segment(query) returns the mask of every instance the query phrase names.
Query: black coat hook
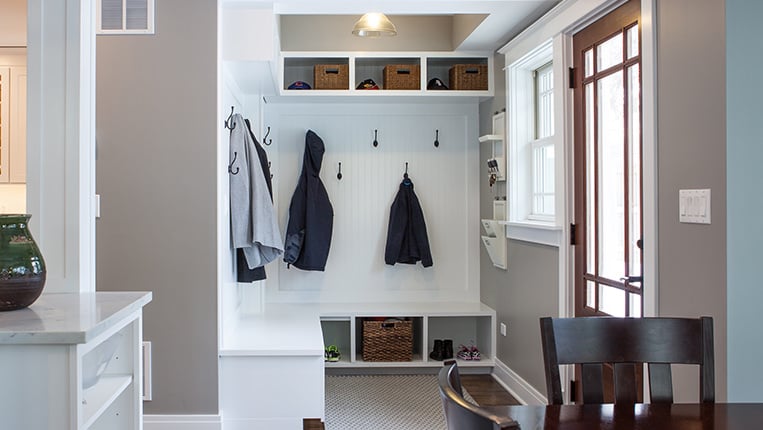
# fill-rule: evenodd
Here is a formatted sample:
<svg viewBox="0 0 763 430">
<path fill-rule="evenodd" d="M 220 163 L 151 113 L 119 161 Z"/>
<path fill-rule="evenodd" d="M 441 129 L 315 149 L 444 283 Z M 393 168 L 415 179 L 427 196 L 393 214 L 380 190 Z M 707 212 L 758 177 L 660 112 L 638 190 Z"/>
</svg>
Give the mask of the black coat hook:
<svg viewBox="0 0 763 430">
<path fill-rule="evenodd" d="M 266 133 L 263 139 L 263 144 L 270 146 L 272 143 L 272 139 L 268 140 L 268 136 L 269 136 L 271 129 L 268 125 Z"/>
<path fill-rule="evenodd" d="M 405 179 L 408 179 L 408 162 L 406 162 L 405 165 L 405 170 L 404 175 L 403 175 Z"/>
<path fill-rule="evenodd" d="M 337 179 L 340 180 L 342 179 L 341 166 L 341 162 L 338 163 L 338 168 Z"/>
<path fill-rule="evenodd" d="M 378 130 L 376 128 L 374 131 L 374 140 L 372 144 L 374 147 L 378 147 L 379 144 L 377 140 L 377 134 Z"/>
<path fill-rule="evenodd" d="M 436 137 L 434 143 L 434 145 L 436 148 L 439 147 L 440 143 L 439 142 L 439 130 L 436 130 Z"/>
<path fill-rule="evenodd" d="M 233 164 L 236 162 L 237 156 L 237 152 L 234 151 L 234 155 L 233 159 L 229 165 L 228 168 L 228 172 L 233 175 L 237 175 L 239 172 L 239 167 L 237 166 L 234 172 L 232 168 Z"/>
<path fill-rule="evenodd" d="M 224 122 L 225 128 L 226 128 L 232 131 L 236 126 L 235 122 L 232 121 L 232 116 L 234 113 L 234 106 L 231 106 L 231 112 L 227 119 Z"/>
</svg>

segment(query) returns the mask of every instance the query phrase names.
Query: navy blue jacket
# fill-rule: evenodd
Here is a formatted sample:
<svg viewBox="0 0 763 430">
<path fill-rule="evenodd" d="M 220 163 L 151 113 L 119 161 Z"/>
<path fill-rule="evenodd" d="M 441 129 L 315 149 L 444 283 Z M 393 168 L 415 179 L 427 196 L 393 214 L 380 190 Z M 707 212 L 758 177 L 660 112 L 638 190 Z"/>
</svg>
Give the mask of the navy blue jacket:
<svg viewBox="0 0 763 430">
<path fill-rule="evenodd" d="M 425 268 L 433 265 L 432 255 L 430 250 L 424 217 L 419 201 L 413 189 L 413 183 L 406 177 L 400 185 L 398 193 L 391 207 L 385 254 L 385 263 L 392 266 L 396 263 L 413 264 L 420 260 Z"/>
<path fill-rule="evenodd" d="M 284 249 L 284 261 L 300 269 L 316 271 L 324 271 L 331 243 L 333 224 L 333 209 L 326 190 L 319 177 L 325 147 L 321 138 L 311 130 L 307 130 L 302 171 L 292 198 L 289 210 L 289 216 Z"/>
</svg>

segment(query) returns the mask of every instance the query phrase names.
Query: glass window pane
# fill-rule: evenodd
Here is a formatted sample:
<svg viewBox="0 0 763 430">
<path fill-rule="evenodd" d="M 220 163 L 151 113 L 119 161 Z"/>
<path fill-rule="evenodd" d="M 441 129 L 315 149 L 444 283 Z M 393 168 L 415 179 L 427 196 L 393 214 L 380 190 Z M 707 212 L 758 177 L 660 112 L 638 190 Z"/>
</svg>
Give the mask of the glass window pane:
<svg viewBox="0 0 763 430">
<path fill-rule="evenodd" d="M 600 285 L 599 294 L 599 310 L 615 317 L 625 317 L 625 291 L 605 285 Z"/>
<path fill-rule="evenodd" d="M 596 226 L 595 222 L 596 218 L 595 206 L 595 161 L 594 157 L 595 151 L 594 126 L 594 87 L 593 83 L 588 83 L 585 88 L 585 109 L 586 133 L 586 200 L 587 204 L 586 211 L 586 218 L 587 244 L 586 248 L 587 256 L 587 262 L 586 273 L 597 274 L 595 261 L 596 251 Z"/>
<path fill-rule="evenodd" d="M 624 166 L 624 104 L 623 71 L 608 76 L 597 81 L 597 104 L 598 168 L 598 189 L 599 217 L 598 221 L 599 237 L 599 275 L 616 281 L 626 274 L 625 269 L 624 241 L 625 227 L 624 193 L 625 189 Z"/>
<path fill-rule="evenodd" d="M 595 298 L 596 284 L 591 281 L 586 281 L 586 306 L 590 308 L 595 309 Z"/>
<path fill-rule="evenodd" d="M 104 30 L 119 30 L 123 29 L 123 7 L 122 0 L 101 0 L 101 28 Z"/>
<path fill-rule="evenodd" d="M 594 74 L 593 65 L 593 51 L 594 50 L 590 49 L 584 52 L 585 73 L 584 75 L 585 77 L 589 77 Z"/>
<path fill-rule="evenodd" d="M 622 63 L 623 59 L 623 37 L 622 33 L 619 33 L 597 46 L 597 67 L 596 72 L 601 71 L 617 64 Z"/>
<path fill-rule="evenodd" d="M 639 36 L 638 25 L 635 25 L 627 30 L 627 58 L 629 59 L 639 55 Z"/>
<path fill-rule="evenodd" d="M 641 310 L 641 295 L 632 293 L 629 293 L 629 317 L 642 317 Z"/>
<path fill-rule="evenodd" d="M 147 6 L 148 0 L 126 0 L 126 28 L 138 30 L 143 29 L 147 29 L 148 16 L 147 15 L 148 11 Z"/>
<path fill-rule="evenodd" d="M 553 107 L 554 103 L 553 96 L 553 72 L 552 63 L 549 63 L 535 70 L 535 86 L 536 92 L 535 96 L 536 104 L 536 139 L 541 139 L 553 135 Z"/>
<path fill-rule="evenodd" d="M 640 143 L 641 137 L 639 63 L 627 69 L 627 79 L 628 99 L 627 103 L 628 113 L 629 180 L 630 199 L 629 218 L 629 266 L 628 275 L 633 276 L 642 276 L 642 250 L 637 246 L 638 240 L 642 238 L 641 213 L 641 162 Z"/>
</svg>

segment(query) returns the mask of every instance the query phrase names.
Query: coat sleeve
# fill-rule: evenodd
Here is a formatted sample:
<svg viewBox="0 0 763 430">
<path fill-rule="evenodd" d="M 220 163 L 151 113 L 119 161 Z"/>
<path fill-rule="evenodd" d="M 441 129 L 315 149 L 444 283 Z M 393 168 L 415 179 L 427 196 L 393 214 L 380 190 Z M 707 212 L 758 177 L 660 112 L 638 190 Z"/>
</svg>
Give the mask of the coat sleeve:
<svg viewBox="0 0 763 430">
<path fill-rule="evenodd" d="M 231 130 L 229 161 L 230 170 L 229 177 L 230 200 L 231 234 L 233 248 L 244 248 L 250 246 L 252 242 L 250 203 L 251 193 L 250 174 L 246 141 L 243 118 L 237 113 L 232 119 L 238 126 Z"/>
<path fill-rule="evenodd" d="M 407 224 L 407 220 L 405 214 L 405 208 L 402 208 L 402 197 L 399 192 L 390 208 L 390 214 L 385 252 L 385 263 L 389 265 L 393 265 L 397 262 L 400 252 Z"/>
<path fill-rule="evenodd" d="M 418 200 L 414 195 L 415 208 L 412 211 L 412 221 L 414 228 L 413 230 L 417 247 L 419 251 L 419 255 L 421 259 L 421 262 L 424 267 L 430 267 L 433 265 L 433 261 L 429 244 L 428 239 L 427 231 L 422 209 Z"/>
<path fill-rule="evenodd" d="M 292 264 L 299 258 L 304 241 L 306 225 L 306 203 L 305 194 L 306 188 L 304 171 L 300 178 L 294 194 L 292 197 L 289 210 L 289 217 L 284 246 L 284 263 Z"/>
</svg>

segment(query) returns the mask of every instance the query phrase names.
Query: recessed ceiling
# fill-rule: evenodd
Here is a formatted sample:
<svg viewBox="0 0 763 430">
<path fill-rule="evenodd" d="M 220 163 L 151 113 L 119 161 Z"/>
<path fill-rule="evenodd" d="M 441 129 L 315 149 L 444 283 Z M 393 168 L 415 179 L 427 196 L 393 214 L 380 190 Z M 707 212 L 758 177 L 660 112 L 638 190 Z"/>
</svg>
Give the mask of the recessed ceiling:
<svg viewBox="0 0 763 430">
<path fill-rule="evenodd" d="M 451 50 L 496 50 L 561 1 L 559 0 L 495 0 L 489 1 L 449 0 L 429 0 L 405 1 L 401 0 L 381 1 L 335 0 L 317 2 L 313 0 L 283 0 L 279 1 L 251 0 L 231 0 L 225 4 L 259 4 L 265 7 L 272 5 L 274 13 L 288 20 L 288 16 L 315 16 L 317 25 L 322 27 L 332 20 L 356 20 L 365 12 L 384 12 L 398 25 L 393 16 L 418 17 L 424 22 L 448 17 L 450 26 L 447 30 Z M 346 24 L 342 24 L 335 28 L 343 29 Z M 352 22 L 346 32 L 350 33 Z M 428 49 L 432 50 L 448 50 L 446 49 Z M 338 47 L 331 50 L 342 50 Z"/>
</svg>

